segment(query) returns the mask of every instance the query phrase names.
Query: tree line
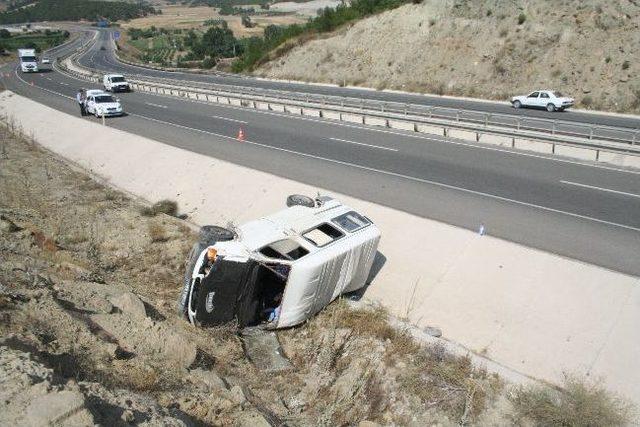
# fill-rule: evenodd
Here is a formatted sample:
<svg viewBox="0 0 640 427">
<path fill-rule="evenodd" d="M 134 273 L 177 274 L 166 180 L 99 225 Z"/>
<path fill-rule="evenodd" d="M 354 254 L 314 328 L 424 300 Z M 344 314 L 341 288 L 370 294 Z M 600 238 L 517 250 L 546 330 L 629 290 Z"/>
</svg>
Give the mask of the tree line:
<svg viewBox="0 0 640 427">
<path fill-rule="evenodd" d="M 119 1 L 55 0 L 40 0 L 32 6 L 7 11 L 0 14 L 0 24 L 46 21 L 63 21 L 94 20 L 102 18 L 112 21 L 131 19 L 157 13 L 152 6 L 142 3 L 130 3 Z"/>
</svg>

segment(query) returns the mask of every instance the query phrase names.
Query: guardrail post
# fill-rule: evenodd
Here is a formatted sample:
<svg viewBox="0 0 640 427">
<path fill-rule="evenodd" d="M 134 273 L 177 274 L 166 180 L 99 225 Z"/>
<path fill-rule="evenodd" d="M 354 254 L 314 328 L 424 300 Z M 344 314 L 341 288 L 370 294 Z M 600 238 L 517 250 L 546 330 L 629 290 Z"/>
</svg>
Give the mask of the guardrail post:
<svg viewBox="0 0 640 427">
<path fill-rule="evenodd" d="M 556 132 L 557 120 L 554 120 L 552 124 L 552 134 L 555 134 Z"/>
<path fill-rule="evenodd" d="M 456 122 L 459 122 L 460 118 L 460 110 L 457 110 L 456 113 Z"/>
<path fill-rule="evenodd" d="M 429 119 L 431 119 L 433 114 L 433 107 L 430 107 L 428 108 L 429 112 Z"/>
<path fill-rule="evenodd" d="M 592 140 L 593 138 L 594 131 L 594 127 L 592 126 L 590 127 L 589 140 Z M 598 155 L 599 154 L 596 154 L 596 158 Z"/>
<path fill-rule="evenodd" d="M 521 118 L 518 118 L 517 121 L 517 131 L 520 131 L 521 123 Z"/>
<path fill-rule="evenodd" d="M 406 116 L 408 113 L 408 104 L 405 104 L 404 107 L 404 115 Z"/>
<path fill-rule="evenodd" d="M 490 118 L 490 114 L 486 114 L 485 117 L 485 122 L 484 124 L 485 128 L 488 127 L 489 120 Z"/>
<path fill-rule="evenodd" d="M 638 135 L 640 132 L 640 131 L 636 131 L 633 136 L 631 145 L 635 145 L 636 139 Z"/>
<path fill-rule="evenodd" d="M 362 112 L 364 109 L 364 100 L 361 99 L 361 105 L 360 107 Z"/>
</svg>

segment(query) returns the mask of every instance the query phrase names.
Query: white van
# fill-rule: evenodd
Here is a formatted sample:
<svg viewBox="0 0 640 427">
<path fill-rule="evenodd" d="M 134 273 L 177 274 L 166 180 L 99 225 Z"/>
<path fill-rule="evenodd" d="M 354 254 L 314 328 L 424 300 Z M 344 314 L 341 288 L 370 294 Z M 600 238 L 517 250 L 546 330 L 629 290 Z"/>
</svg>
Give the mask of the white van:
<svg viewBox="0 0 640 427">
<path fill-rule="evenodd" d="M 18 49 L 18 55 L 20 63 L 21 70 L 23 73 L 30 72 L 39 72 L 37 60 L 36 53 L 34 49 Z"/>
<path fill-rule="evenodd" d="M 201 229 L 200 242 L 195 244 L 188 258 L 184 285 L 179 304 L 180 314 L 196 325 L 216 325 L 236 319 L 241 327 L 259 325 L 272 329 L 293 326 L 306 320 L 324 308 L 341 294 L 355 291 L 365 286 L 376 255 L 381 232 L 367 217 L 329 197 L 310 198 L 305 196 L 293 195 L 287 201 L 288 208 L 267 217 L 244 224 L 235 231 L 213 226 L 206 226 Z"/>
<path fill-rule="evenodd" d="M 118 74 L 108 74 L 103 76 L 103 84 L 105 91 L 118 92 L 128 92 L 132 89 L 129 84 L 123 76 Z"/>
</svg>

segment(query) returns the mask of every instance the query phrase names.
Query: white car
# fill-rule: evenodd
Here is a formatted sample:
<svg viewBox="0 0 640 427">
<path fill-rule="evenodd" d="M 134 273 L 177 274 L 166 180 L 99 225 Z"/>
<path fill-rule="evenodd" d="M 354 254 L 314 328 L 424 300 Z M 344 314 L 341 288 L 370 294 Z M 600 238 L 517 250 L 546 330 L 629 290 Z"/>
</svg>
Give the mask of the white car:
<svg viewBox="0 0 640 427">
<path fill-rule="evenodd" d="M 514 108 L 528 107 L 533 108 L 543 108 L 550 112 L 561 111 L 574 105 L 574 99 L 572 98 L 566 97 L 558 91 L 544 90 L 539 90 L 533 92 L 528 95 L 518 96 L 511 97 L 511 103 Z"/>
<path fill-rule="evenodd" d="M 103 117 L 120 116 L 124 114 L 122 106 L 119 100 L 115 98 L 111 95 L 101 90 L 88 90 L 86 93 L 85 107 L 88 114 L 93 114 L 97 117 Z"/>
<path fill-rule="evenodd" d="M 180 314 L 196 325 L 216 325 L 236 319 L 240 327 L 262 325 L 269 329 L 289 327 L 303 322 L 321 310 L 340 295 L 360 289 L 367 283 L 380 239 L 380 231 L 367 217 L 329 197 L 311 198 L 293 194 L 287 200 L 288 208 L 266 217 L 246 223 L 234 231 L 214 226 L 201 227 L 199 242 L 195 244 L 188 258 L 184 284 L 178 306 Z"/>
<path fill-rule="evenodd" d="M 105 91 L 118 92 L 129 92 L 131 89 L 130 84 L 126 81 L 125 77 L 119 74 L 108 74 L 103 76 L 103 84 Z"/>
<path fill-rule="evenodd" d="M 41 64 L 51 64 L 51 60 L 49 58 L 45 57 L 44 56 L 41 60 Z"/>
</svg>

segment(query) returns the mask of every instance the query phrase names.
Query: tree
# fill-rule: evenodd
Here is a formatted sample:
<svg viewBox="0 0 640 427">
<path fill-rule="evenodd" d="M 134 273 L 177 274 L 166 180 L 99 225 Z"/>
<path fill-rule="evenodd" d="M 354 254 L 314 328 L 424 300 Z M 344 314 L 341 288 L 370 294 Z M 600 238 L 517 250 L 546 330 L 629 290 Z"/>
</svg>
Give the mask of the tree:
<svg viewBox="0 0 640 427">
<path fill-rule="evenodd" d="M 254 25 L 249 16 L 247 15 L 243 15 L 241 18 L 241 22 L 244 27 L 248 28 L 252 28 Z"/>
<path fill-rule="evenodd" d="M 229 58 L 240 54 L 241 49 L 240 45 L 230 29 L 226 28 L 212 27 L 203 36 L 201 42 L 194 46 L 194 52 L 200 57 L 208 56 L 215 59 L 220 57 Z"/>
<path fill-rule="evenodd" d="M 11 37 L 11 33 L 6 29 L 0 29 L 0 38 L 3 39 L 9 38 Z"/>
</svg>

